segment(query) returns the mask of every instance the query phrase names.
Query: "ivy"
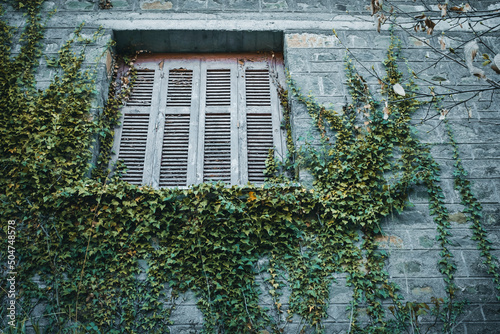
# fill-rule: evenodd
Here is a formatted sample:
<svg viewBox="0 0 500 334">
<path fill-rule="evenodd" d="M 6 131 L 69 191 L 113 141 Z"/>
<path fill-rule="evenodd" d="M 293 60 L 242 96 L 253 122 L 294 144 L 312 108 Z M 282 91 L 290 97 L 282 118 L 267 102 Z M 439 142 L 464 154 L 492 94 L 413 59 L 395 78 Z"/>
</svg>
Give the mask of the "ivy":
<svg viewBox="0 0 500 334">
<path fill-rule="evenodd" d="M 500 275 L 496 257 L 491 254 L 491 242 L 487 238 L 487 232 L 482 225 L 482 207 L 472 191 L 472 187 L 471 183 L 467 178 L 467 173 L 459 157 L 459 148 L 454 138 L 452 129 L 447 118 L 445 120 L 446 131 L 451 145 L 453 149 L 454 168 L 454 186 L 461 196 L 461 203 L 465 208 L 463 212 L 467 214 L 467 222 L 471 224 L 470 228 L 473 232 L 472 240 L 476 240 L 478 249 L 481 251 L 480 255 L 484 258 L 483 263 L 488 267 L 488 273 L 492 275 L 495 284 L 495 288 L 500 291 Z M 500 296 L 497 295 L 497 299 L 500 299 Z"/>
<path fill-rule="evenodd" d="M 37 90 L 35 78 L 44 30 L 39 1 L 14 1 L 16 10 L 25 11 L 27 20 L 19 56 L 11 57 L 13 29 L 0 20 L 0 103 L 2 107 L 0 131 L 5 139 L 1 150 L 0 207 L 2 221 L 17 220 L 18 329 L 23 332 L 27 324 L 56 332 L 127 333 L 153 332 L 168 333 L 181 294 L 192 290 L 204 319 L 203 333 L 282 333 L 296 314 L 301 317 L 300 330 L 325 331 L 323 320 L 327 318 L 332 284 L 340 272 L 354 292 L 348 312 L 351 333 L 419 332 L 419 316 L 431 313 L 449 332 L 465 305 L 456 299 L 454 277 L 457 268 L 449 248 L 450 225 L 439 180 L 439 166 L 433 159 L 427 147 L 419 142 L 409 123 L 414 112 L 423 105 L 415 99 L 418 88 L 411 80 L 406 82 L 398 67 L 401 46 L 394 33 L 385 62 L 386 74 L 382 81 L 381 99 L 376 99 L 349 57 L 344 62 L 350 101 L 339 113 L 318 104 L 312 95 L 304 96 L 289 76 L 288 89 L 278 88 L 283 109 L 288 155 L 280 161 L 271 149 L 266 163 L 266 184 L 229 187 L 222 183 L 205 183 L 185 189 L 155 189 L 127 184 L 119 179 L 123 165 L 113 177 L 108 170 L 114 131 L 120 117 L 119 110 L 130 94 L 135 79 L 134 56 L 115 61 L 107 104 L 96 114 L 90 106 L 95 92 L 95 68 L 84 68 L 85 50 L 100 37 L 101 29 L 90 38 L 82 37 L 83 24 L 61 48 L 56 58 L 45 59 L 58 73 L 45 90 Z M 377 247 L 377 238 L 383 235 L 381 220 L 394 211 L 402 212 L 408 204 L 408 193 L 415 184 L 424 184 L 428 189 L 430 210 L 436 224 L 441 252 L 439 268 L 446 284 L 447 298 L 434 298 L 431 303 L 403 302 L 396 285 L 390 281 L 385 266 L 388 255 Z M 481 210 L 458 157 L 458 150 L 448 127 L 456 161 L 455 186 L 461 194 L 478 246 L 499 289 L 498 269 L 481 223 Z M 294 147 L 291 120 L 291 102 L 304 103 L 320 135 L 320 144 Z M 306 189 L 295 182 L 299 167 L 308 169 L 314 178 L 313 189 Z M 90 145 L 97 140 L 101 150 L 95 166 L 90 166 Z M 396 84 L 405 85 L 406 96 L 403 100 L 391 87 Z M 272 310 L 267 310 L 262 304 L 263 297 L 270 297 Z M 0 238 L 7 241 L 7 227 L 2 225 Z M 287 288 L 290 292 L 288 307 L 282 302 Z M 391 301 L 391 318 L 383 305 Z M 119 71 L 119 61 L 126 65 L 124 72 Z M 41 320 L 34 317 L 34 309 L 41 313 Z M 5 291 L 0 289 L 0 300 L 5 300 Z M 6 248 L 3 244 L 0 253 L 4 257 Z"/>
</svg>

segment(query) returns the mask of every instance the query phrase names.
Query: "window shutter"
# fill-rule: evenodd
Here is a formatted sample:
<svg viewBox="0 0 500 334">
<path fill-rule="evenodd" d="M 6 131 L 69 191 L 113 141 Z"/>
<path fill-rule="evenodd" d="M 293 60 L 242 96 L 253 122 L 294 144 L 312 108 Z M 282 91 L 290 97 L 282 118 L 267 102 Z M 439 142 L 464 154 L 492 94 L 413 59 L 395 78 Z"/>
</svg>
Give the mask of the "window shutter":
<svg viewBox="0 0 500 334">
<path fill-rule="evenodd" d="M 121 179 L 133 184 L 141 184 L 143 179 L 143 173 L 146 150 L 146 145 L 148 134 L 148 127 L 150 118 L 149 114 L 131 113 L 126 113 L 123 118 L 120 144 L 119 149 L 119 159 L 123 160 L 128 169 Z"/>
<path fill-rule="evenodd" d="M 195 161 L 198 129 L 199 85 L 199 61 L 172 61 L 167 66 L 165 73 L 167 78 L 166 85 L 162 90 L 166 97 L 164 110 L 159 113 L 164 114 L 162 130 L 160 134 L 161 142 L 161 152 L 159 178 L 159 187 L 185 186 L 195 183 Z"/>
<path fill-rule="evenodd" d="M 168 76 L 167 99 L 166 104 L 167 110 L 173 108 L 179 109 L 177 113 L 167 113 L 165 116 L 160 173 L 160 187 L 169 186 L 187 186 L 187 177 L 189 145 L 190 109 L 191 105 L 193 82 L 193 70 L 181 69 L 170 69 Z"/>
<path fill-rule="evenodd" d="M 221 181 L 229 184 L 264 183 L 265 162 L 270 148 L 275 148 L 275 155 L 281 155 L 284 142 L 280 127 L 279 103 L 275 83 L 282 68 L 276 69 L 275 57 L 264 55 L 179 55 L 148 56 L 137 62 L 137 77 L 129 99 L 122 111 L 122 126 L 116 129 L 116 138 L 113 149 L 129 168 L 122 179 L 134 184 L 145 184 L 154 187 L 181 187 L 204 182 Z"/>
<path fill-rule="evenodd" d="M 242 99 L 240 109 L 240 116 L 243 120 L 245 125 L 245 131 L 242 137 L 242 173 L 243 183 L 249 182 L 254 183 L 261 183 L 265 181 L 264 171 L 265 169 L 265 162 L 269 153 L 269 149 L 276 149 L 277 154 L 281 153 L 281 134 L 279 130 L 280 126 L 279 107 L 277 92 L 275 85 L 271 78 L 270 66 L 271 68 L 270 59 L 248 62 L 242 64 L 240 70 L 243 74 L 243 78 L 239 83 L 242 87 Z"/>
<path fill-rule="evenodd" d="M 268 156 L 269 149 L 274 148 L 271 102 L 271 89 L 269 71 L 268 69 L 251 69 L 247 68 L 245 72 L 245 82 L 247 137 L 247 151 L 248 181 L 255 183 L 264 182 L 265 162 Z"/>
<path fill-rule="evenodd" d="M 236 112 L 236 99 L 235 95 L 236 89 L 236 62 L 223 61 L 213 62 L 208 61 L 202 64 L 202 88 L 202 106 L 200 122 L 203 126 L 200 144 L 201 149 L 198 156 L 198 165 L 202 175 L 198 182 L 220 181 L 231 183 L 238 183 L 238 140 Z"/>
<path fill-rule="evenodd" d="M 151 131 L 153 119 L 151 112 L 154 101 L 155 86 L 158 78 L 158 72 L 153 68 L 146 67 L 137 69 L 136 79 L 128 101 L 122 111 L 121 127 L 117 132 L 119 140 L 115 141 L 113 150 L 117 153 L 118 159 L 123 161 L 127 168 L 127 170 L 121 179 L 133 184 L 143 184 L 147 181 L 144 178 L 147 152 L 151 141 Z"/>
</svg>

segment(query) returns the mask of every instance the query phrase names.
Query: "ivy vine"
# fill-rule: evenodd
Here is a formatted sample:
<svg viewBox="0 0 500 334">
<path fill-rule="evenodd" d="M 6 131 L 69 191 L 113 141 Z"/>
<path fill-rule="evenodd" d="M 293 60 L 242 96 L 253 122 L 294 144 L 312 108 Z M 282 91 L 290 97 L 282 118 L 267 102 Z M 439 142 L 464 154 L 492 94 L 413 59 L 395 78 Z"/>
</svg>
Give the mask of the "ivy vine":
<svg viewBox="0 0 500 334">
<path fill-rule="evenodd" d="M 85 51 L 101 34 L 100 29 L 90 38 L 83 38 L 81 25 L 53 59 L 47 57 L 47 63 L 58 71 L 47 89 L 38 90 L 35 77 L 44 31 L 40 9 L 43 1 L 15 0 L 15 10 L 26 11 L 27 23 L 21 37 L 22 48 L 19 56 L 11 57 L 13 30 L 4 20 L 0 21 L 0 130 L 5 141 L 1 149 L 0 206 L 2 221 L 16 220 L 18 302 L 17 329 L 1 324 L 5 331 L 25 331 L 27 325 L 56 332 L 116 333 L 169 332 L 172 313 L 178 305 L 181 292 L 193 291 L 204 319 L 202 332 L 207 333 L 282 333 L 295 315 L 299 315 L 301 329 L 322 333 L 328 313 L 331 287 L 339 273 L 344 274 L 353 294 L 349 309 L 350 331 L 360 333 L 404 332 L 410 328 L 419 332 L 419 315 L 433 314 L 448 332 L 465 305 L 455 299 L 455 264 L 449 248 L 449 221 L 439 181 L 439 165 L 433 160 L 428 147 L 419 142 L 410 125 L 411 115 L 422 106 L 414 96 L 418 87 L 410 80 L 405 84 L 406 96 L 403 100 L 391 87 L 404 81 L 398 66 L 401 46 L 394 32 L 388 50 L 380 100 L 375 98 L 349 58 L 344 63 L 351 101 L 338 113 L 317 103 L 312 95 L 304 96 L 290 76 L 287 90 L 280 88 L 289 157 L 277 162 L 271 150 L 266 165 L 269 182 L 261 186 L 228 186 L 222 183 L 201 184 L 185 189 L 155 189 L 131 185 L 110 174 L 108 168 L 114 128 L 120 117 L 119 111 L 134 82 L 134 56 L 123 61 L 131 68 L 122 75 L 113 67 L 116 77 L 111 84 L 107 104 L 97 115 L 92 112 L 91 104 L 95 91 L 95 68 L 84 69 Z M 377 237 L 382 235 L 381 220 L 392 212 L 404 210 L 408 203 L 408 192 L 414 184 L 425 184 L 428 190 L 430 210 L 436 224 L 441 252 L 439 267 L 447 287 L 447 298 L 434 298 L 431 303 L 403 302 L 396 285 L 390 281 L 385 265 L 388 255 L 377 247 Z M 476 240 L 496 285 L 500 289 L 498 268 L 480 222 L 482 208 L 472 192 L 449 129 L 456 161 L 455 184 L 460 193 Z M 295 148 L 292 136 L 290 99 L 304 104 L 320 134 L 320 144 Z M 306 189 L 295 182 L 298 166 L 308 169 L 314 177 L 313 189 Z M 272 311 L 263 306 L 258 277 L 262 277 L 271 301 Z M 90 144 L 99 138 L 100 152 L 96 166 L 90 166 Z M 3 223 L 0 238 L 7 241 L 7 227 Z M 6 300 L 6 290 L 0 290 L 0 302 Z M 2 242 L 0 253 L 3 259 L 7 248 Z M 287 289 L 291 292 L 287 302 L 282 299 Z M 390 316 L 383 305 L 391 301 Z M 368 322 L 360 316 L 363 311 L 368 317 Z M 289 174 L 279 172 L 282 166 Z"/>
</svg>

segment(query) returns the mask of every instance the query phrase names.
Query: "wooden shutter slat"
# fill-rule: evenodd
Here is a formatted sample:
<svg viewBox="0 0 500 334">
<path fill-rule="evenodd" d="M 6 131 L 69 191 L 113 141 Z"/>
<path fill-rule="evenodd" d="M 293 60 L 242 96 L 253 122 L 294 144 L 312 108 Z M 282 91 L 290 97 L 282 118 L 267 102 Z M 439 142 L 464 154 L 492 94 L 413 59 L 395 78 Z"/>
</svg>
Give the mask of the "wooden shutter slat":
<svg viewBox="0 0 500 334">
<path fill-rule="evenodd" d="M 247 68 L 245 72 L 245 82 L 246 106 L 271 106 L 270 78 L 268 69 L 249 69 Z"/>
<path fill-rule="evenodd" d="M 231 117 L 229 112 L 224 112 L 222 113 L 206 113 L 205 118 L 204 154 L 203 169 L 203 181 L 222 181 L 227 182 L 231 181 Z"/>
<path fill-rule="evenodd" d="M 169 74 L 167 88 L 167 98 L 166 107 L 190 107 L 192 99 L 193 75 L 193 71 L 189 69 L 179 68 L 169 70 Z"/>
<path fill-rule="evenodd" d="M 118 158 L 124 162 L 128 169 L 122 177 L 123 180 L 133 184 L 141 184 L 143 174 L 149 121 L 149 115 L 145 114 L 139 114 L 125 113 L 123 121 L 123 127 L 121 135 Z"/>
<path fill-rule="evenodd" d="M 265 169 L 265 163 L 270 148 L 273 148 L 273 134 L 272 113 L 261 113 L 259 114 L 247 113 L 246 119 L 247 123 L 247 146 L 248 180 L 251 182 L 264 182 L 265 178 L 263 173 Z"/>
<path fill-rule="evenodd" d="M 160 187 L 169 186 L 187 186 L 187 180 L 188 157 L 189 141 L 189 136 L 190 114 L 167 114 L 165 118 L 164 133 L 162 149 L 162 155 L 160 171 Z"/>
<path fill-rule="evenodd" d="M 230 106 L 231 102 L 231 82 L 230 69 L 207 69 L 206 86 L 206 106 Z"/>
<path fill-rule="evenodd" d="M 128 100 L 126 103 L 127 106 L 150 107 L 152 102 L 153 88 L 154 84 L 155 70 L 149 69 L 137 69 L 136 77 L 132 91 Z"/>
</svg>

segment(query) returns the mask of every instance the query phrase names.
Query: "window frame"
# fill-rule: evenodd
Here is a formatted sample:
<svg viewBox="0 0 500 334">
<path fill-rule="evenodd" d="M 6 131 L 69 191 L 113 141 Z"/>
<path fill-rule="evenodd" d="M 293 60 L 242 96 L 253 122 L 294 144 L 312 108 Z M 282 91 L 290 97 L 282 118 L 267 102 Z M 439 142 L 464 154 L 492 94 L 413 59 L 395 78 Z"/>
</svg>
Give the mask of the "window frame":
<svg viewBox="0 0 500 334">
<path fill-rule="evenodd" d="M 231 145 L 231 182 L 227 185 L 243 185 L 249 182 L 248 169 L 248 134 L 247 113 L 254 113 L 259 107 L 250 107 L 246 105 L 246 94 L 245 71 L 255 69 L 269 71 L 269 83 L 270 105 L 268 110 L 271 115 L 273 144 L 276 159 L 285 155 L 285 133 L 281 126 L 283 115 L 278 93 L 278 85 L 284 86 L 284 79 L 283 57 L 282 53 L 265 52 L 261 53 L 207 54 L 148 54 L 139 56 L 134 66 L 137 70 L 154 70 L 154 81 L 150 107 L 141 107 L 125 105 L 121 108 L 120 124 L 116 129 L 111 163 L 115 166 L 118 158 L 122 159 L 120 152 L 125 115 L 137 113 L 150 113 L 144 158 L 142 179 L 140 183 L 135 179 L 133 183 L 160 188 L 162 152 L 166 115 L 175 113 L 175 108 L 167 108 L 167 94 L 170 70 L 182 68 L 193 71 L 192 95 L 190 108 L 188 158 L 185 186 L 168 186 L 173 187 L 186 188 L 192 185 L 210 181 L 204 180 L 203 159 L 204 153 L 205 119 L 209 109 L 206 105 L 207 77 L 207 70 L 224 67 L 230 67 L 231 87 L 230 97 L 231 101 L 230 113 Z M 128 67 L 121 65 L 121 72 L 126 73 Z"/>
</svg>

